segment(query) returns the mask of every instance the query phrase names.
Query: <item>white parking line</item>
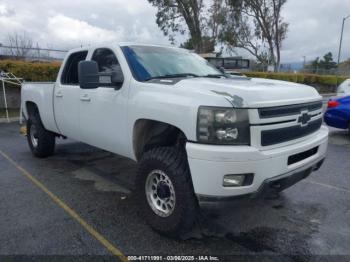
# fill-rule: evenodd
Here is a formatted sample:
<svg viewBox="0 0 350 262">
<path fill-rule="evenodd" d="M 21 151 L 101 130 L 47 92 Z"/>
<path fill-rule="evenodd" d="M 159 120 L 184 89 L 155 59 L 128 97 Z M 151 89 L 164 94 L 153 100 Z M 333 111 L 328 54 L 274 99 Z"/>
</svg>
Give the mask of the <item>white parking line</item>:
<svg viewBox="0 0 350 262">
<path fill-rule="evenodd" d="M 321 186 L 332 189 L 339 191 L 350 193 L 350 190 L 348 189 L 335 186 L 319 182 L 317 182 L 313 180 L 304 180 L 305 183 L 309 183 Z"/>
</svg>

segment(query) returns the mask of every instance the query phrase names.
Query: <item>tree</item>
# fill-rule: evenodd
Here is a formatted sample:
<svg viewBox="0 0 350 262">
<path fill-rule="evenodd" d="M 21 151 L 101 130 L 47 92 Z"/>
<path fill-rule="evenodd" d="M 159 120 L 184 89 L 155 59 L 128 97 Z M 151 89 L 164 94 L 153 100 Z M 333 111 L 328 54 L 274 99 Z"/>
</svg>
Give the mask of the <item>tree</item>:
<svg viewBox="0 0 350 262">
<path fill-rule="evenodd" d="M 337 67 L 337 63 L 333 61 L 333 54 L 330 52 L 329 52 L 324 55 L 322 60 L 319 63 L 320 68 L 327 70 L 335 69 Z"/>
<path fill-rule="evenodd" d="M 313 73 L 317 73 L 320 70 L 331 70 L 337 68 L 337 64 L 333 59 L 333 55 L 330 51 L 323 56 L 323 60 L 318 57 L 306 66 L 306 69 L 308 69 L 312 71 Z"/>
<path fill-rule="evenodd" d="M 190 40 L 196 52 L 202 52 L 203 50 L 202 36 L 203 22 L 202 12 L 204 7 L 203 0 L 148 0 L 151 4 L 157 8 L 156 20 L 157 24 L 164 33 L 174 43 L 174 37 L 177 32 L 183 34 L 187 31 L 183 26 L 184 21 L 189 32 Z"/>
<path fill-rule="evenodd" d="M 207 36 L 202 36 L 202 46 L 201 53 L 207 53 L 214 52 L 215 50 L 215 39 Z M 183 48 L 191 50 L 195 50 L 195 44 L 191 37 L 190 38 L 179 46 L 182 48 Z"/>
<path fill-rule="evenodd" d="M 281 13 L 283 7 L 287 0 L 250 0 L 232 1 L 225 1 L 229 7 L 231 7 L 228 13 L 227 24 L 224 26 L 220 36 L 221 41 L 226 44 L 231 48 L 241 48 L 247 51 L 257 59 L 260 63 L 267 64 L 267 61 L 271 61 L 275 67 L 275 71 L 279 70 L 281 58 L 281 49 L 283 40 L 285 40 L 288 28 L 288 23 L 284 22 Z M 237 15 L 239 12 L 241 15 Z"/>
<path fill-rule="evenodd" d="M 208 6 L 206 7 L 203 0 L 148 0 L 153 6 L 157 7 L 156 22 L 165 35 L 169 37 L 170 41 L 174 43 L 176 33 L 184 34 L 188 31 L 189 37 L 181 46 L 182 47 L 194 50 L 198 53 L 214 52 L 219 29 L 223 19 L 221 6 L 219 4 L 225 0 L 212 0 Z"/>
<path fill-rule="evenodd" d="M 313 74 L 314 73 L 318 73 L 317 72 L 319 68 L 319 65 L 320 59 L 318 56 L 315 60 L 311 61 L 311 63 L 306 65 L 305 68 L 306 69 L 311 70 Z"/>
<path fill-rule="evenodd" d="M 31 48 L 33 48 L 33 42 L 31 38 L 24 32 L 21 34 L 17 33 L 11 34 L 8 35 L 8 42 L 10 47 L 9 50 L 9 55 L 10 55 L 16 58 L 22 58 L 27 56 L 31 52 Z"/>
</svg>

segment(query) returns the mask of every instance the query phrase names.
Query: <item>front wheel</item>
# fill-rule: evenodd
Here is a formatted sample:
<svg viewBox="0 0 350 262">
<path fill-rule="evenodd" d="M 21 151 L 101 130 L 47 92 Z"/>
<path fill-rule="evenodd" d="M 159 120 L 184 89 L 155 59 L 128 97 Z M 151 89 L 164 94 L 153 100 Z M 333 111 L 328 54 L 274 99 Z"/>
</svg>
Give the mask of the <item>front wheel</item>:
<svg viewBox="0 0 350 262">
<path fill-rule="evenodd" d="M 29 118 L 27 122 L 27 140 L 30 148 L 33 154 L 37 157 L 42 158 L 50 156 L 54 153 L 55 145 L 55 134 L 45 129 L 38 114 L 36 114 Z"/>
<path fill-rule="evenodd" d="M 140 214 L 153 229 L 158 232 L 173 237 L 179 237 L 190 230 L 194 226 L 198 205 L 197 200 L 194 194 L 190 173 L 185 152 L 181 147 L 159 147 L 151 150 L 145 153 L 140 162 L 136 184 L 136 193 L 140 209 Z"/>
</svg>

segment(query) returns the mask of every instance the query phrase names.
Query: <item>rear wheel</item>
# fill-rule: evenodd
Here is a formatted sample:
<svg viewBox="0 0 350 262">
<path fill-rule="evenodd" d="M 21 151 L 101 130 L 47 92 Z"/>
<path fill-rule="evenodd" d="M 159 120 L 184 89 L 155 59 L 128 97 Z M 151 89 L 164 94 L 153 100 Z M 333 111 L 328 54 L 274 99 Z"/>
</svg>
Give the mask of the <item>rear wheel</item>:
<svg viewBox="0 0 350 262">
<path fill-rule="evenodd" d="M 158 232 L 173 237 L 179 237 L 190 230 L 194 225 L 198 204 L 194 193 L 189 169 L 185 152 L 181 147 L 159 147 L 151 150 L 145 153 L 140 162 L 136 184 L 136 193 L 140 209 L 140 214 L 153 229 Z"/>
<path fill-rule="evenodd" d="M 27 122 L 27 140 L 30 148 L 35 157 L 44 158 L 50 156 L 54 153 L 55 145 L 55 134 L 45 129 L 41 121 L 39 114 L 35 114 L 29 118 Z"/>
</svg>

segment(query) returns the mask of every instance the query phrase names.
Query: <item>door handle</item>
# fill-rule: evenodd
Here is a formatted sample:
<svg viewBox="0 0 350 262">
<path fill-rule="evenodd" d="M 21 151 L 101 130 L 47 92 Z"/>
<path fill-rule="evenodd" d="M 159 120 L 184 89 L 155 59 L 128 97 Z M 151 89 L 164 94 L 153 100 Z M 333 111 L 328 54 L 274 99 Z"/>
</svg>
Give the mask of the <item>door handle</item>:
<svg viewBox="0 0 350 262">
<path fill-rule="evenodd" d="M 79 99 L 82 101 L 90 102 L 91 100 L 91 98 L 86 94 L 84 95 Z"/>
<path fill-rule="evenodd" d="M 62 98 L 63 97 L 63 93 L 61 92 L 57 92 L 55 96 L 59 98 Z"/>
</svg>

